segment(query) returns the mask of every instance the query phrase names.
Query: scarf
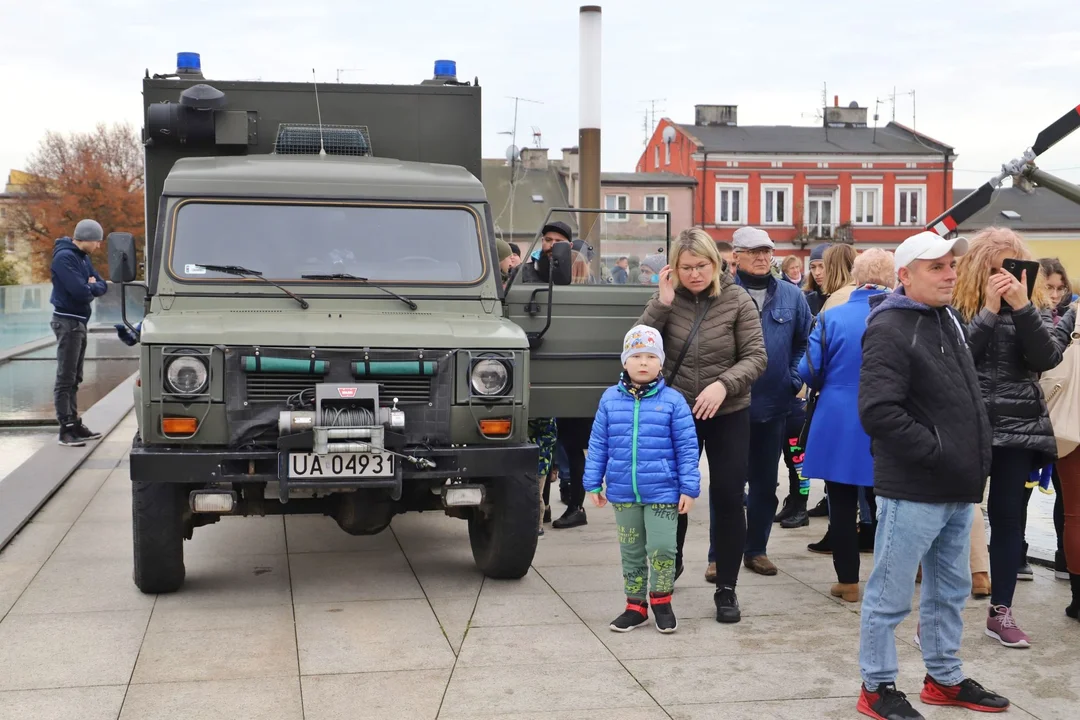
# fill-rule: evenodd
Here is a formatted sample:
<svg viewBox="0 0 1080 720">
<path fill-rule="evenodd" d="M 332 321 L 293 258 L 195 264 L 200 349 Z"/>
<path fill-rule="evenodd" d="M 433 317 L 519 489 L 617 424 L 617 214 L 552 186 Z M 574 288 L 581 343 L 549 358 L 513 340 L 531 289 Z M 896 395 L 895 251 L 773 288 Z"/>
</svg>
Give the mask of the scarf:
<svg viewBox="0 0 1080 720">
<path fill-rule="evenodd" d="M 742 285 L 748 289 L 763 290 L 768 290 L 769 283 L 772 278 L 771 274 L 760 276 L 753 275 L 746 272 L 740 268 L 736 271 Z"/>
<path fill-rule="evenodd" d="M 628 373 L 624 370 L 620 377 L 620 385 L 630 396 L 637 400 L 641 400 L 654 390 L 659 382 L 659 376 L 651 382 L 645 385 L 639 386 L 632 382 Z"/>
</svg>

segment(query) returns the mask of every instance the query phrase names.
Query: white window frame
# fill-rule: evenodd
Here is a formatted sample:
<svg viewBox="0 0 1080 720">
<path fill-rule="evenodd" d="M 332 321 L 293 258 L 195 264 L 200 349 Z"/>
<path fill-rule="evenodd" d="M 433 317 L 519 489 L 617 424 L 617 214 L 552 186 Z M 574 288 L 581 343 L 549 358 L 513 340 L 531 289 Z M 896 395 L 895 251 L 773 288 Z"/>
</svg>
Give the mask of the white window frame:
<svg viewBox="0 0 1080 720">
<path fill-rule="evenodd" d="M 654 167 L 659 169 L 660 165 L 660 160 L 659 147 L 657 144 L 654 148 Z"/>
<path fill-rule="evenodd" d="M 785 226 L 794 226 L 793 209 L 793 184 L 787 184 L 767 183 L 761 185 L 760 222 L 761 225 Z M 784 192 L 784 221 L 774 221 L 767 220 L 766 212 L 767 204 L 767 193 L 772 192 L 780 191 Z"/>
<path fill-rule="evenodd" d="M 714 225 L 731 225 L 736 226 L 750 224 L 747 219 L 748 211 L 748 183 L 716 182 L 714 192 Z M 734 220 L 721 220 L 720 204 L 721 192 L 735 190 L 740 191 L 739 202 L 739 218 Z M 729 216 L 732 205 L 728 202 Z"/>
<path fill-rule="evenodd" d="M 851 211 L 850 215 L 852 224 L 858 226 L 878 226 L 885 225 L 882 218 L 883 196 L 883 185 L 877 184 L 853 184 L 851 190 Z M 873 209 L 874 220 L 870 222 L 858 220 L 856 213 L 857 207 L 857 196 L 859 192 L 865 192 L 870 191 L 875 193 L 875 199 Z"/>
<path fill-rule="evenodd" d="M 630 209 L 630 199 L 628 194 L 613 193 L 604 195 L 604 210 L 607 211 L 604 216 L 607 222 L 627 222 L 630 216 L 625 211 Z M 608 199 L 615 199 L 615 208 L 609 208 L 608 206 Z M 622 207 L 619 209 L 619 199 L 623 199 Z"/>
<path fill-rule="evenodd" d="M 832 229 L 832 233 L 829 237 L 835 237 L 837 227 L 840 223 L 840 214 L 839 191 L 837 186 L 832 189 L 832 203 L 831 222 L 826 224 L 830 225 Z M 809 231 L 811 226 L 810 219 L 810 205 L 811 201 L 810 194 L 811 190 L 823 190 L 828 188 L 817 187 L 812 185 L 804 185 L 804 215 L 803 219 L 804 227 Z"/>
<path fill-rule="evenodd" d="M 671 163 L 671 145 L 668 141 L 664 143 L 665 149 L 665 166 L 670 165 Z"/>
<path fill-rule="evenodd" d="M 926 219 L 927 186 L 923 184 L 896 183 L 894 193 L 894 215 L 897 226 L 913 227 L 925 225 Z M 906 192 L 919 191 L 919 200 L 918 216 L 915 222 L 903 222 L 900 213 L 900 199 L 901 193 Z"/>
<path fill-rule="evenodd" d="M 653 212 L 658 214 L 646 214 L 645 217 L 646 222 L 667 222 L 667 215 L 663 214 L 669 212 L 669 197 L 665 194 L 648 194 L 644 196 L 644 204 L 643 209 L 649 211 L 649 201 L 653 199 Z M 656 201 L 662 198 L 664 206 L 662 210 L 657 210 L 657 206 Z"/>
</svg>

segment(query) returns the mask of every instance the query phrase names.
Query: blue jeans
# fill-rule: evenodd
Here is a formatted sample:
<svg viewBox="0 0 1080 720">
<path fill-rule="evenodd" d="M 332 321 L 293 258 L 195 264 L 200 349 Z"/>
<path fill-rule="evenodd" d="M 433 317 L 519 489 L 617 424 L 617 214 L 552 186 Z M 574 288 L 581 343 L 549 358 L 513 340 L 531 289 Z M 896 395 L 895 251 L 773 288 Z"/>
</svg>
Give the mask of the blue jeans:
<svg viewBox="0 0 1080 720">
<path fill-rule="evenodd" d="M 785 438 L 786 416 L 774 420 L 758 423 L 751 423 L 747 480 L 750 488 L 747 497 L 747 530 L 744 557 L 749 558 L 765 555 L 777 507 L 778 466 Z"/>
<path fill-rule="evenodd" d="M 877 496 L 878 527 L 875 539 L 874 569 L 866 586 L 861 615 L 860 662 L 862 678 L 866 688 L 875 689 L 880 683 L 895 683 L 898 674 L 895 629 L 910 612 L 917 572 L 921 561 L 923 571 L 920 610 L 920 638 L 926 670 L 941 684 L 955 685 L 964 679 L 959 652 L 963 628 L 961 613 L 971 589 L 969 552 L 973 505 L 966 503 L 921 503 Z"/>
</svg>

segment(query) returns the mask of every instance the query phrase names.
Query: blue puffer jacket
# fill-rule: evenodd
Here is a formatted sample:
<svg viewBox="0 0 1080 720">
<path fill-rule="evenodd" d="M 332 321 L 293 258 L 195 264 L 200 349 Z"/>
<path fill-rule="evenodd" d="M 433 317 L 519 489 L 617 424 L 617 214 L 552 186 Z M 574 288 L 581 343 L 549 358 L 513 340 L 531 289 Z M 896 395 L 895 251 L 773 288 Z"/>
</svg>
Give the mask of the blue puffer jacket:
<svg viewBox="0 0 1080 720">
<path fill-rule="evenodd" d="M 593 425 L 584 479 L 584 487 L 587 492 L 599 491 L 606 479 L 607 497 L 611 502 L 676 504 L 682 494 L 696 499 L 700 493 L 699 454 L 694 420 L 687 402 L 679 392 L 666 386 L 662 378 L 639 402 L 620 384 L 607 389 L 601 399 Z"/>
<path fill-rule="evenodd" d="M 765 304 L 759 311 L 768 360 L 766 370 L 751 386 L 750 422 L 760 423 L 786 416 L 791 412 L 793 398 L 801 390 L 803 382 L 798 372 L 798 366 L 807 349 L 807 340 L 812 317 L 809 306 L 801 290 L 790 283 L 777 281 L 775 277 L 770 277 Z M 736 283 L 743 284 L 737 274 Z"/>
</svg>

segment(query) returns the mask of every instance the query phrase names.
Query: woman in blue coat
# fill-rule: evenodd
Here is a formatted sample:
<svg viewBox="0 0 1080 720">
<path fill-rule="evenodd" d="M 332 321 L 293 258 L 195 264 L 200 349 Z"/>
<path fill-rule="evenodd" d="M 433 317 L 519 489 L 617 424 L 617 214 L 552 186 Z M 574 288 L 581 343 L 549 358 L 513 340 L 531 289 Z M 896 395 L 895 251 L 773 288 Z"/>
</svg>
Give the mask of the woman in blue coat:
<svg viewBox="0 0 1080 720">
<path fill-rule="evenodd" d="M 863 429 L 857 412 L 862 355 L 861 344 L 870 310 L 869 297 L 890 291 L 895 284 L 894 260 L 890 252 L 870 248 L 856 259 L 853 270 L 856 286 L 848 302 L 819 314 L 810 336 L 807 353 L 800 362 L 799 373 L 811 389 L 820 392 L 806 443 L 803 471 L 806 477 L 825 478 L 829 497 L 830 531 L 834 565 L 838 581 L 831 589 L 831 595 L 853 603 L 859 601 L 859 570 L 860 562 L 857 517 L 859 489 L 873 487 L 873 467 L 869 438 Z"/>
</svg>

